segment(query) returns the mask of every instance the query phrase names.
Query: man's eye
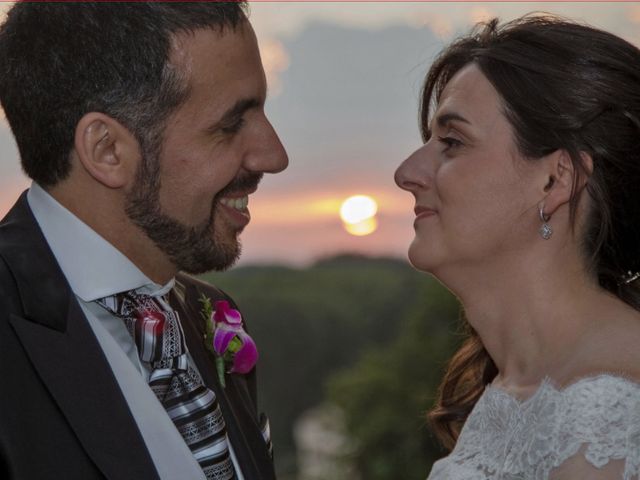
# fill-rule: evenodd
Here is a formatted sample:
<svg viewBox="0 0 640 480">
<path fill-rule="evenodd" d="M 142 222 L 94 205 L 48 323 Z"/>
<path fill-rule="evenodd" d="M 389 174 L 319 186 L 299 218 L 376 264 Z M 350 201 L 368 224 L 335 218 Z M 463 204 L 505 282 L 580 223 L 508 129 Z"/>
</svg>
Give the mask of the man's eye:
<svg viewBox="0 0 640 480">
<path fill-rule="evenodd" d="M 439 136 L 438 141 L 445 145 L 445 147 L 443 151 L 446 152 L 452 149 L 459 147 L 460 147 L 464 144 L 462 142 L 452 137 L 443 137 Z"/>
<path fill-rule="evenodd" d="M 221 131 L 226 134 L 233 134 L 238 132 L 243 126 L 245 122 L 243 118 L 240 118 L 228 124 L 221 127 Z"/>
</svg>

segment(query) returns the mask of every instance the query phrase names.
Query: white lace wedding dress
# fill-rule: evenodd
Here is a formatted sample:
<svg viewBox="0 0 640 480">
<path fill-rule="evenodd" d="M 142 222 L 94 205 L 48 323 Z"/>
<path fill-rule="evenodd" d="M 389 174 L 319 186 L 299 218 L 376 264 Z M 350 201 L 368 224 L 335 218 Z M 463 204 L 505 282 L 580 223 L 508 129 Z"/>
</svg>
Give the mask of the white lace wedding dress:
<svg viewBox="0 0 640 480">
<path fill-rule="evenodd" d="M 640 480 L 640 384 L 612 375 L 600 375 L 583 379 L 562 389 L 555 388 L 549 379 L 544 381 L 533 396 L 524 401 L 519 401 L 501 389 L 488 386 L 465 423 L 455 448 L 449 456 L 435 463 L 427 480 L 614 480 Z"/>
</svg>

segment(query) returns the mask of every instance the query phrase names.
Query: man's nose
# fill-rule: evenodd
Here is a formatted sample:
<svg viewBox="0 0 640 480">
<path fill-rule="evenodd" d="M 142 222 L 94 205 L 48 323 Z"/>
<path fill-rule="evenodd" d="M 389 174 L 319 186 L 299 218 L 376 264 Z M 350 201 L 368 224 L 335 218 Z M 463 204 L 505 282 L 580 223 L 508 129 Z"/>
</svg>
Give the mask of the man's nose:
<svg viewBox="0 0 640 480">
<path fill-rule="evenodd" d="M 273 127 L 266 118 L 262 133 L 256 140 L 256 144 L 250 152 L 245 160 L 245 168 L 251 171 L 269 173 L 277 173 L 282 171 L 287 168 L 289 162 L 287 153 L 278 136 Z"/>
</svg>

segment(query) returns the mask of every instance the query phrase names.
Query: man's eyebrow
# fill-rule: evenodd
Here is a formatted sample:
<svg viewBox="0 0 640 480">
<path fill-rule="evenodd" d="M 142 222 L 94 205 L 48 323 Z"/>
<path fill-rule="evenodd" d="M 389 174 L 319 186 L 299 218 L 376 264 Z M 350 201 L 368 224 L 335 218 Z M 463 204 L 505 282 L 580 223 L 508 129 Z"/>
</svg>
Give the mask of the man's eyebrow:
<svg viewBox="0 0 640 480">
<path fill-rule="evenodd" d="M 471 125 L 471 122 L 462 116 L 454 112 L 448 112 L 437 116 L 435 120 L 440 127 L 445 127 L 449 123 L 453 121 L 457 121 Z"/>
</svg>

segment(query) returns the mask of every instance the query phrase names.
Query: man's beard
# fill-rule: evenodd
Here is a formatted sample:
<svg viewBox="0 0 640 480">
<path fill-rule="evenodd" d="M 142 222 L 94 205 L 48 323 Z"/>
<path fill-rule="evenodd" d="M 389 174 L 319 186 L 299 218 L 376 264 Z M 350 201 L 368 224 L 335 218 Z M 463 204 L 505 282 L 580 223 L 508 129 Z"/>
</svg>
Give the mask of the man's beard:
<svg viewBox="0 0 640 480">
<path fill-rule="evenodd" d="M 159 203 L 160 175 L 159 162 L 157 158 L 143 158 L 137 173 L 135 184 L 127 197 L 125 210 L 127 215 L 134 224 L 141 228 L 160 250 L 165 253 L 179 270 L 193 274 L 198 274 L 213 270 L 223 270 L 233 265 L 241 254 L 241 245 L 237 238 L 225 239 L 223 232 L 217 231 L 214 221 L 220 198 L 235 192 L 255 189 L 262 178 L 262 174 L 249 174 L 236 178 L 214 197 L 209 218 L 200 225 L 192 226 L 185 225 L 163 213 Z"/>
</svg>

